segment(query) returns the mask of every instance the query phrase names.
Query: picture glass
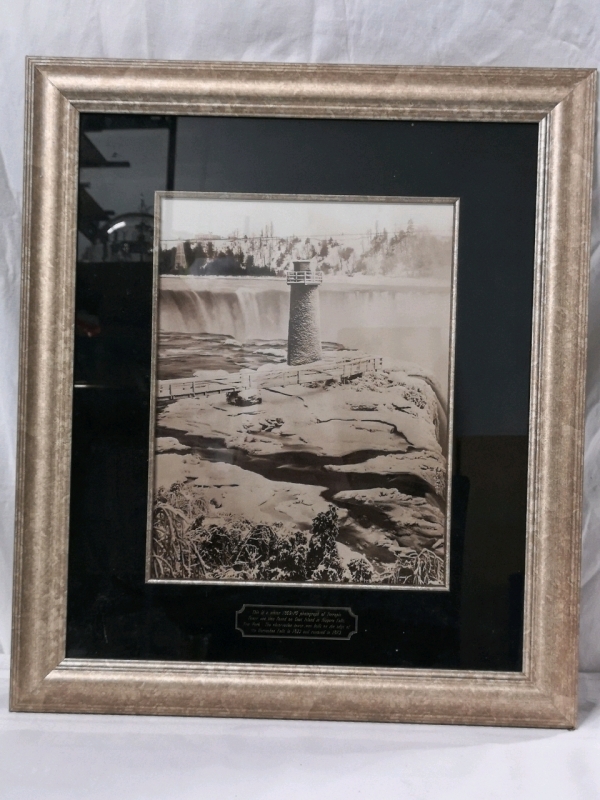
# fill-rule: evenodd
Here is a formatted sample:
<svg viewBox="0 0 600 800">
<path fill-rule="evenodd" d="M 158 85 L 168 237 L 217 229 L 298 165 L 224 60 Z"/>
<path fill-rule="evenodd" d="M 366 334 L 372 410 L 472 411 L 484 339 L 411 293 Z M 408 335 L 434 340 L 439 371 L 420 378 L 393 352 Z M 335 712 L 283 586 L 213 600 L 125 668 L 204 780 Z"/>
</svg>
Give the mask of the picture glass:
<svg viewBox="0 0 600 800">
<path fill-rule="evenodd" d="M 66 654 L 70 658 L 460 670 L 518 671 L 522 668 L 536 206 L 539 130 L 536 124 L 81 113 L 80 125 L 72 449 L 69 529 Z"/>
</svg>

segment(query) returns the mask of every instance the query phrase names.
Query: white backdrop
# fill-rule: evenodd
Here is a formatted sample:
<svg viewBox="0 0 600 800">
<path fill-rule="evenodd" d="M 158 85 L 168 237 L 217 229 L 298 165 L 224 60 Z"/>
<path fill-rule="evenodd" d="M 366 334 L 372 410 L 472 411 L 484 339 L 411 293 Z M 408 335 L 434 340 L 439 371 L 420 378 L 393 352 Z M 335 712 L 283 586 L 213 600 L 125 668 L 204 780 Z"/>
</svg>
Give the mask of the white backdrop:
<svg viewBox="0 0 600 800">
<path fill-rule="evenodd" d="M 0 653 L 9 649 L 15 439 L 24 65 L 25 55 L 360 63 L 600 67 L 600 8 L 597 0 L 1 0 L 0 11 L 0 387 Z M 460 797 L 589 798 L 600 794 L 600 713 L 594 709 L 600 696 L 600 683 L 590 676 L 584 680 L 582 726 L 578 733 L 486 731 L 399 726 L 200 720 L 129 720 L 6 714 L 5 678 L 0 655 L 0 790 L 1 798 L 99 798 L 120 796 L 152 798 L 241 797 Z M 600 671 L 600 274 L 598 202 L 596 196 L 593 240 L 581 654 L 582 670 Z"/>
</svg>

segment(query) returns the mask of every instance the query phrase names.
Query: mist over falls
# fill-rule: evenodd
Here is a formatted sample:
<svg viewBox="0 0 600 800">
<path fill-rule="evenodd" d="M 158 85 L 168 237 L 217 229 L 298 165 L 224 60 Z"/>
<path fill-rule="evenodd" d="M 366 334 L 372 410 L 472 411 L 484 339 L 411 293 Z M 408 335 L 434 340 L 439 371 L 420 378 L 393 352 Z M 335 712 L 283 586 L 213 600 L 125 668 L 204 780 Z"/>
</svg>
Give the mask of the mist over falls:
<svg viewBox="0 0 600 800">
<path fill-rule="evenodd" d="M 445 393 L 447 389 L 448 370 L 450 307 L 448 285 L 441 282 L 408 280 L 402 283 L 363 284 L 353 282 L 325 282 L 320 286 L 321 336 L 323 341 L 336 342 L 347 348 L 416 363 L 433 373 Z M 218 334 L 232 337 L 242 343 L 251 340 L 287 340 L 290 294 L 285 282 L 280 279 L 215 279 L 162 276 L 161 281 L 159 315 L 160 333 Z"/>
</svg>

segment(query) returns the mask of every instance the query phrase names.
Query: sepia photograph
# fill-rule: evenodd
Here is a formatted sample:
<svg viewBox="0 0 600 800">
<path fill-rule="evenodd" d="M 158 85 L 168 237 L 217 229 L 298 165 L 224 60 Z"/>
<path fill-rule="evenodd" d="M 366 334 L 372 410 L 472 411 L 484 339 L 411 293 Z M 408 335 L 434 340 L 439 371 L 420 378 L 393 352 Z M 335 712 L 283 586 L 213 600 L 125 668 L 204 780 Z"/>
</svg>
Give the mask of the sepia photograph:
<svg viewBox="0 0 600 800">
<path fill-rule="evenodd" d="M 250 583 L 425 589 L 448 589 L 450 474 L 456 260 L 458 202 L 454 198 L 328 197 L 156 192 L 155 211 L 155 345 L 147 567 L 147 581 Z"/>
</svg>

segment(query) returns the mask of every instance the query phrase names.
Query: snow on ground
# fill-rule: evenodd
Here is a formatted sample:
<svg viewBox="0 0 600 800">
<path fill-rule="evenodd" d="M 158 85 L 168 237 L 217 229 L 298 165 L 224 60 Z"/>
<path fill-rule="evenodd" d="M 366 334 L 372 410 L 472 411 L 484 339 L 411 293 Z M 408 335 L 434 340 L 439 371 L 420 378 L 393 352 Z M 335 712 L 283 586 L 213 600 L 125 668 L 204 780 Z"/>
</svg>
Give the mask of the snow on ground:
<svg viewBox="0 0 600 800">
<path fill-rule="evenodd" d="M 274 481 L 230 463 L 206 461 L 192 454 L 183 456 L 173 453 L 167 453 L 156 456 L 155 486 L 169 489 L 175 482 L 184 482 L 193 486 L 206 501 L 214 520 L 205 520 L 205 524 L 223 524 L 224 519 L 231 515 L 258 522 L 264 521 L 281 522 L 303 529 L 309 529 L 315 514 L 328 509 L 329 505 L 320 495 L 326 487 Z"/>
<path fill-rule="evenodd" d="M 440 443 L 440 427 L 445 430 L 445 416 L 430 378 L 416 367 L 387 363 L 382 371 L 363 375 L 346 383 L 317 384 L 262 388 L 262 404 L 246 407 L 231 406 L 223 395 L 179 399 L 159 412 L 156 469 L 156 486 L 167 487 L 180 480 L 200 493 L 211 509 L 211 520 L 222 525 L 225 518 L 240 517 L 265 524 L 282 523 L 288 528 L 309 529 L 316 514 L 335 503 L 340 519 L 338 547 L 343 563 L 363 553 L 375 565 L 393 562 L 407 546 L 419 550 L 426 546 L 443 556 L 446 461 Z"/>
</svg>

